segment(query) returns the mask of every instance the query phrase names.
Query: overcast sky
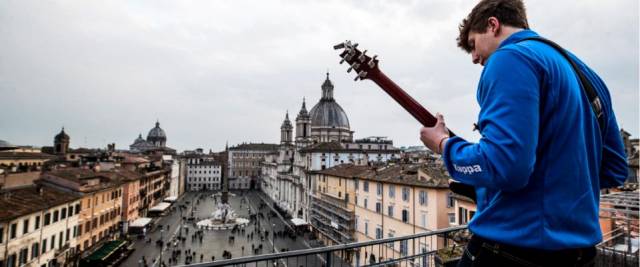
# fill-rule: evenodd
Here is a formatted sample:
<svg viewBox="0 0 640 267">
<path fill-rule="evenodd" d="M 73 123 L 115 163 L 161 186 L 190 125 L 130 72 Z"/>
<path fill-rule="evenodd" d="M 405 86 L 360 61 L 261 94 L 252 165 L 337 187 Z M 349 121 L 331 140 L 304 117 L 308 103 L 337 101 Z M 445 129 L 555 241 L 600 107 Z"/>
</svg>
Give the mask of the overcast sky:
<svg viewBox="0 0 640 267">
<path fill-rule="evenodd" d="M 474 94 L 482 66 L 472 64 L 469 56 L 456 47 L 457 26 L 477 2 L 468 0 L 378 1 L 46 1 L 0 0 L 0 138 L 16 145 L 50 146 L 63 125 L 71 138 L 71 147 L 104 147 L 113 141 L 119 149 L 127 148 L 140 133 L 145 137 L 158 118 L 168 137 L 167 145 L 180 150 L 198 148 L 222 150 L 226 142 L 279 142 L 281 125 L 287 109 L 293 121 L 305 96 L 309 110 L 321 97 L 320 87 L 328 70 L 335 86 L 334 95 L 347 114 L 356 138 L 387 135 L 398 146 L 419 145 L 419 124 L 371 81 L 353 82 L 353 73 L 347 74 L 332 46 L 347 39 L 356 41 L 371 54 L 378 54 L 382 71 L 431 111 L 443 113 L 450 128 L 469 140 L 479 140 L 479 134 L 471 131 L 479 110 Z M 638 0 L 526 1 L 529 21 L 532 29 L 566 47 L 597 71 L 609 87 L 619 125 L 637 137 L 639 124 L 638 67 Z"/>
</svg>

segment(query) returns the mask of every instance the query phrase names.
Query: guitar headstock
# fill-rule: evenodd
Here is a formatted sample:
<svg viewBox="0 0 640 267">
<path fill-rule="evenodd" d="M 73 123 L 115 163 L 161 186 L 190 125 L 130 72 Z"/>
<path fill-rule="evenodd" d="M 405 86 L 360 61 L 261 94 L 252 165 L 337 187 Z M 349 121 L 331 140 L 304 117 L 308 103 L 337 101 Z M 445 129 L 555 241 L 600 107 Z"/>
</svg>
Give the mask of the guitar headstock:
<svg viewBox="0 0 640 267">
<path fill-rule="evenodd" d="M 340 64 L 347 62 L 349 65 L 347 72 L 355 71 L 357 75 L 354 80 L 355 81 L 370 78 L 372 74 L 379 72 L 378 64 L 377 55 L 370 57 L 366 55 L 367 50 L 361 51 L 356 47 L 359 45 L 348 40 L 344 42 L 336 45 L 335 44 L 334 49 L 343 49 L 340 55 L 341 59 Z"/>
</svg>

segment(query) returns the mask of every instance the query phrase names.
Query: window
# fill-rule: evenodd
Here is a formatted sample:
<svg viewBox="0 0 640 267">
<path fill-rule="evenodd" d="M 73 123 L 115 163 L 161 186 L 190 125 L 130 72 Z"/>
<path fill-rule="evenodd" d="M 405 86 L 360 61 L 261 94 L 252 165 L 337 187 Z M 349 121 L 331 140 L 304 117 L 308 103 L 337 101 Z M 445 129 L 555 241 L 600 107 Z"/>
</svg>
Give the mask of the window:
<svg viewBox="0 0 640 267">
<path fill-rule="evenodd" d="M 76 204 L 75 207 L 75 213 L 76 215 L 79 214 L 81 208 L 80 204 Z"/>
<path fill-rule="evenodd" d="M 367 209 L 367 208 L 368 204 L 367 206 L 368 202 L 367 198 L 365 198 L 364 201 L 364 208 Z"/>
<path fill-rule="evenodd" d="M 376 202 L 376 204 L 375 209 L 376 213 L 382 213 L 382 209 L 381 204 L 380 202 Z"/>
<path fill-rule="evenodd" d="M 382 196 L 383 190 L 383 188 L 382 183 L 378 182 L 377 185 L 377 192 L 376 192 L 378 196 Z"/>
<path fill-rule="evenodd" d="M 354 181 L 354 185 L 356 191 L 357 190 L 359 189 L 359 182 L 356 178 Z"/>
<path fill-rule="evenodd" d="M 355 219 L 354 224 L 356 231 L 358 228 L 358 226 L 359 216 L 355 216 Z"/>
<path fill-rule="evenodd" d="M 404 201 L 408 202 L 409 200 L 409 188 L 405 187 L 403 187 L 402 190 L 402 197 L 403 201 Z"/>
<path fill-rule="evenodd" d="M 17 223 L 13 223 L 12 225 L 11 223 L 10 230 L 10 239 L 12 239 L 16 238 L 17 232 Z"/>
<path fill-rule="evenodd" d="M 16 265 L 17 257 L 15 253 L 11 254 L 8 258 L 7 263 L 7 267 L 15 267 Z"/>
<path fill-rule="evenodd" d="M 447 196 L 447 207 L 450 208 L 454 206 L 454 201 L 453 194 L 454 193 L 450 192 L 449 193 Z"/>
<path fill-rule="evenodd" d="M 66 235 L 65 242 L 68 242 L 70 237 L 70 229 L 66 229 Z"/>
<path fill-rule="evenodd" d="M 29 228 L 29 219 L 25 219 L 23 222 L 23 234 L 29 233 L 28 232 Z"/>
<path fill-rule="evenodd" d="M 395 235 L 395 231 L 391 230 L 389 230 L 388 234 L 388 238 L 393 238 Z M 389 242 L 388 241 L 387 246 L 392 249 L 394 248 L 394 243 L 396 242 Z"/>
<path fill-rule="evenodd" d="M 19 266 L 25 265 L 28 259 L 28 248 L 24 247 L 26 248 L 21 249 L 19 253 Z"/>
<path fill-rule="evenodd" d="M 4 228 L 2 227 L 0 227 L 0 243 L 1 245 L 4 241 Z"/>
<path fill-rule="evenodd" d="M 32 244 L 32 247 L 31 251 L 32 253 L 31 258 L 33 261 L 33 259 L 38 257 L 39 253 L 39 246 L 38 242 L 36 242 Z"/>
<path fill-rule="evenodd" d="M 57 211 L 56 209 L 53 213 L 53 218 L 52 222 L 54 223 L 58 221 L 59 213 L 58 209 Z"/>
<path fill-rule="evenodd" d="M 383 232 L 381 226 L 378 225 L 376 228 L 376 239 L 382 239 L 383 237 Z"/>
<path fill-rule="evenodd" d="M 368 192 L 369 190 L 369 185 L 368 181 L 364 181 L 363 186 L 363 191 Z"/>
<path fill-rule="evenodd" d="M 35 221 L 34 229 L 36 229 L 36 230 L 40 228 L 40 216 L 36 216 Z"/>
<path fill-rule="evenodd" d="M 407 256 L 408 250 L 408 240 L 403 240 L 401 241 L 400 242 L 400 252 L 402 256 Z"/>
<path fill-rule="evenodd" d="M 406 223 L 407 222 L 409 221 L 409 211 L 405 209 L 403 209 L 402 212 L 402 221 Z"/>
<path fill-rule="evenodd" d="M 467 217 L 467 209 L 460 207 L 459 208 L 459 217 L 458 221 L 459 225 L 463 225 L 467 223 L 468 222 Z"/>
<path fill-rule="evenodd" d="M 426 205 L 427 201 L 427 195 L 425 191 L 420 191 L 419 194 L 419 204 L 422 205 Z"/>
<path fill-rule="evenodd" d="M 394 211 L 394 206 L 390 206 L 392 205 L 388 206 L 388 215 L 389 217 L 393 217 Z"/>
<path fill-rule="evenodd" d="M 364 226 L 364 230 L 365 236 L 368 236 L 368 223 L 369 222 L 365 221 Z"/>
<path fill-rule="evenodd" d="M 391 198 L 395 198 L 395 185 L 389 185 L 389 197 Z"/>
<path fill-rule="evenodd" d="M 41 254 L 44 254 L 47 250 L 47 239 L 45 239 L 47 238 L 43 239 L 41 249 L 42 249 Z"/>
<path fill-rule="evenodd" d="M 50 213 L 46 213 L 44 217 L 44 226 L 46 226 L 50 224 L 51 216 L 51 214 Z"/>
<path fill-rule="evenodd" d="M 451 224 L 455 224 L 455 213 L 448 213 L 449 223 Z"/>
<path fill-rule="evenodd" d="M 56 238 L 55 234 L 51 236 L 51 245 L 50 249 L 54 249 L 55 247 L 55 242 Z"/>
<path fill-rule="evenodd" d="M 61 212 L 60 217 L 61 220 L 66 218 L 67 212 L 67 208 L 62 208 Z"/>
</svg>

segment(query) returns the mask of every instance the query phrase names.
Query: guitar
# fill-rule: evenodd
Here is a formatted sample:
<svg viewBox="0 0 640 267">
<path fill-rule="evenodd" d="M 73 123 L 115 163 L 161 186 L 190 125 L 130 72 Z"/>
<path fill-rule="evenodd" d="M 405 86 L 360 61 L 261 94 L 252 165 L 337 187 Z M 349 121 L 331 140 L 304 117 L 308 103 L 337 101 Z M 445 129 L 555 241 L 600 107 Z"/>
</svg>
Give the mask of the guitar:
<svg viewBox="0 0 640 267">
<path fill-rule="evenodd" d="M 378 67 L 379 61 L 376 55 L 372 57 L 366 56 L 367 50 L 361 52 L 357 47 L 359 45 L 350 41 L 346 41 L 334 46 L 335 50 L 344 49 L 340 54 L 341 59 L 340 64 L 345 62 L 349 64 L 348 72 L 354 71 L 357 75 L 353 81 L 368 79 L 374 82 L 388 94 L 417 120 L 425 127 L 432 127 L 436 124 L 437 120 L 434 116 L 383 73 Z M 475 189 L 471 186 L 455 181 L 449 184 L 450 190 L 456 193 L 471 198 L 475 203 L 476 199 Z M 450 130 L 448 130 L 451 137 L 456 135 Z"/>
</svg>

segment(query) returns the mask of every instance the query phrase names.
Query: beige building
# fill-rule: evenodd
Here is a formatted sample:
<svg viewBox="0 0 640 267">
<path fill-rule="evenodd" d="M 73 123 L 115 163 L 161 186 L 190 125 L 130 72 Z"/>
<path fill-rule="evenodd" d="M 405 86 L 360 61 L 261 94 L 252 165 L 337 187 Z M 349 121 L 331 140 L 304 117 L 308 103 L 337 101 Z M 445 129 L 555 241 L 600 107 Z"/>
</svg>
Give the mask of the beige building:
<svg viewBox="0 0 640 267">
<path fill-rule="evenodd" d="M 454 213 L 454 199 L 448 188 L 447 180 L 449 178 L 444 170 L 433 165 L 415 164 L 387 164 L 382 167 L 356 166 L 349 164 L 345 164 L 312 173 L 314 184 L 311 211 L 311 223 L 320 240 L 329 245 L 351 242 L 359 242 L 420 233 L 426 231 L 450 227 L 450 215 Z M 395 255 L 405 255 L 409 252 L 429 251 L 441 247 L 443 241 L 433 239 L 415 243 L 406 241 L 397 243 L 379 252 L 368 252 L 361 250 L 359 254 L 346 257 L 351 261 L 369 262 L 369 257 L 375 257 L 376 261 Z"/>
<path fill-rule="evenodd" d="M 73 168 L 53 171 L 44 174 L 38 183 L 47 186 L 76 193 L 81 195 L 81 209 L 78 220 L 77 251 L 86 251 L 101 241 L 105 240 L 109 240 L 117 236 L 119 232 L 119 223 L 121 219 L 122 209 L 122 199 L 123 193 L 122 186 L 122 181 L 112 179 L 110 175 L 92 170 Z"/>
<path fill-rule="evenodd" d="M 3 190 L 0 194 L 0 266 L 14 267 L 19 266 L 62 266 L 73 259 L 76 243 L 78 220 L 80 209 L 80 195 L 51 188 L 32 185 L 32 186 Z"/>
</svg>

